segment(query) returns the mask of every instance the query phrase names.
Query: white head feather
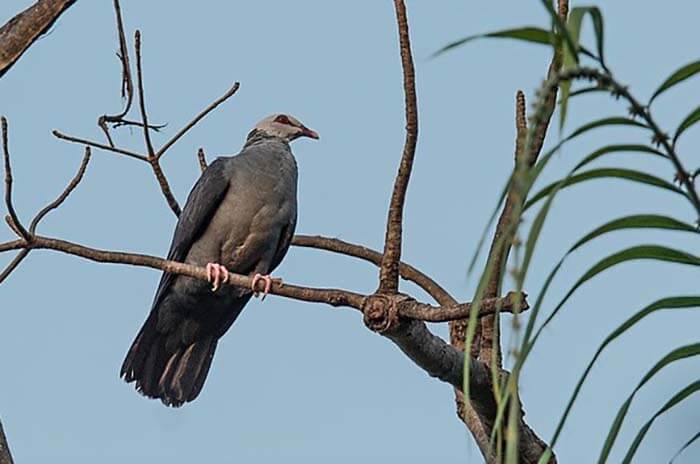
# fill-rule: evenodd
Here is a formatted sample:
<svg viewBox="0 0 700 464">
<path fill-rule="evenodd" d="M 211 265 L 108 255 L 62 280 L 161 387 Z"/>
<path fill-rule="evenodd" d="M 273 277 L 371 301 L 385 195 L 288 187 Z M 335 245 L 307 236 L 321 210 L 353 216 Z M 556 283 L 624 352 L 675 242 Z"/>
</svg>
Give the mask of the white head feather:
<svg viewBox="0 0 700 464">
<path fill-rule="evenodd" d="M 255 129 L 269 135 L 281 138 L 289 142 L 300 137 L 309 137 L 315 139 L 319 138 L 318 133 L 304 126 L 300 121 L 293 117 L 285 114 L 273 114 L 263 119 L 255 125 Z"/>
</svg>

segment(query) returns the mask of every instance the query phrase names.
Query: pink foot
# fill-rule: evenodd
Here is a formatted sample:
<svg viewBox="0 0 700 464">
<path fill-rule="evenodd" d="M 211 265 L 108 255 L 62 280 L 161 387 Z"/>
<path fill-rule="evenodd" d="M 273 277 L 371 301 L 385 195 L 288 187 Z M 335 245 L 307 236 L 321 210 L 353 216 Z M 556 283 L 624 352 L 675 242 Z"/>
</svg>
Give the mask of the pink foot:
<svg viewBox="0 0 700 464">
<path fill-rule="evenodd" d="M 253 290 L 255 298 L 259 296 L 259 292 L 255 290 L 257 282 L 261 280 L 265 282 L 265 285 L 261 301 L 263 301 L 268 294 L 270 290 L 273 281 L 280 284 L 282 283 L 282 279 L 278 278 L 273 278 L 269 275 L 264 275 L 257 273 L 253 276 L 253 280 L 250 288 Z"/>
<path fill-rule="evenodd" d="M 216 263 L 207 263 L 206 268 L 208 282 L 212 283 L 212 291 L 216 292 L 219 288 L 221 283 L 227 283 L 229 278 L 229 273 L 226 267 L 220 264 Z"/>
</svg>

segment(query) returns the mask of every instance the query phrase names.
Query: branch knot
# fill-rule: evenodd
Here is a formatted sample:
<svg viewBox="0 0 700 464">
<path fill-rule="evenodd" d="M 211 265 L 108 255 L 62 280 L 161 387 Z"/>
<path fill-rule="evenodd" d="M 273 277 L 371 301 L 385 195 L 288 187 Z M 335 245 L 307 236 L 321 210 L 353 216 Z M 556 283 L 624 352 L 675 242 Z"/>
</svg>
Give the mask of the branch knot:
<svg viewBox="0 0 700 464">
<path fill-rule="evenodd" d="M 396 327 L 400 319 L 400 307 L 407 302 L 415 302 L 412 298 L 404 294 L 387 294 L 377 293 L 366 297 L 361 308 L 364 316 L 363 320 L 366 326 L 371 330 L 380 334 L 384 334 Z"/>
</svg>

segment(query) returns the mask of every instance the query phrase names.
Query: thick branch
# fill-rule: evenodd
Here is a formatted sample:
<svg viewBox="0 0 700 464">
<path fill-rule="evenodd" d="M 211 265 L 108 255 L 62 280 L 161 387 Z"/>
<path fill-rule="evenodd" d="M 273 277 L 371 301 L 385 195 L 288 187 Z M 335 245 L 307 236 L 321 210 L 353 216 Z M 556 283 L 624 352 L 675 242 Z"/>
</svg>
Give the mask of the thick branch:
<svg viewBox="0 0 700 464">
<path fill-rule="evenodd" d="M 51 27 L 61 14 L 74 4 L 76 0 L 39 0 L 33 5 L 18 14 L 0 28 L 0 78 L 4 75 L 17 61 L 26 50 L 43 34 Z"/>
<path fill-rule="evenodd" d="M 1 422 L 0 423 L 0 464 L 13 464 L 13 460 L 10 451 L 8 443 Z"/>
<path fill-rule="evenodd" d="M 417 101 L 415 86 L 415 75 L 411 51 L 406 10 L 403 0 L 394 0 L 398 27 L 403 74 L 405 98 L 406 126 L 406 136 L 404 148 L 390 203 L 387 223 L 383 258 L 381 263 L 379 293 L 396 293 L 398 289 L 399 265 L 401 254 L 403 213 L 406 194 L 412 168 L 416 147 L 418 131 L 418 124 Z"/>
<path fill-rule="evenodd" d="M 504 270 L 512 244 L 516 227 L 514 209 L 519 209 L 524 200 L 518 187 L 514 182 L 508 191 L 505 204 L 496 226 L 487 261 L 490 265 L 490 273 L 484 295 L 485 299 L 499 295 Z M 556 88 L 547 98 L 544 104 L 543 116 L 532 129 L 534 134 L 532 145 L 528 153 L 524 153 L 524 144 L 527 132 L 526 121 L 524 117 L 525 101 L 522 92 L 518 93 L 516 104 L 516 139 L 515 160 L 516 166 L 520 165 L 522 169 L 528 168 L 534 165 L 541 151 L 550 121 L 555 109 L 557 93 Z M 497 340 L 497 321 L 495 315 L 481 320 L 481 331 L 479 353 L 479 359 L 489 364 L 494 361 L 499 368 L 503 360 Z M 563 56 L 561 48 L 556 48 L 548 69 L 548 77 L 556 76 L 561 68 Z M 559 15 L 565 23 L 568 13 L 568 0 L 559 0 Z"/>
<path fill-rule="evenodd" d="M 451 385 L 460 391 L 463 385 L 464 363 L 464 352 L 458 350 L 430 332 L 424 322 L 406 319 L 401 321 L 397 326 L 390 331 L 383 334 L 398 346 L 406 355 L 431 376 L 439 379 Z M 495 417 L 496 406 L 492 391 L 490 370 L 485 364 L 472 359 L 470 370 L 470 388 L 473 393 L 472 398 L 473 404 L 477 406 L 481 415 Z"/>
</svg>

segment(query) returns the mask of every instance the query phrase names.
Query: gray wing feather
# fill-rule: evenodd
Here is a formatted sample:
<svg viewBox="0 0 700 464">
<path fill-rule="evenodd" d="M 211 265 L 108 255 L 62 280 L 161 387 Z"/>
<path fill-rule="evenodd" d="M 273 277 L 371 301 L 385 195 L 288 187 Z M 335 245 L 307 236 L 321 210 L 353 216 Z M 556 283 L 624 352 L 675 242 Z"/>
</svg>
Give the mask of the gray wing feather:
<svg viewBox="0 0 700 464">
<path fill-rule="evenodd" d="M 271 264 L 269 272 L 271 272 L 279 265 L 286 254 L 291 244 L 293 236 L 295 231 L 296 223 L 296 216 L 281 232 L 280 238 L 277 247 L 276 251 Z"/>
<path fill-rule="evenodd" d="M 215 213 L 229 188 L 229 179 L 225 174 L 226 159 L 220 158 L 211 163 L 198 180 L 189 195 L 179 218 L 168 255 L 168 260 L 183 262 L 191 246 L 204 231 Z M 153 308 L 155 308 L 168 290 L 173 281 L 175 276 L 170 273 L 164 272 L 154 299 Z"/>
</svg>

